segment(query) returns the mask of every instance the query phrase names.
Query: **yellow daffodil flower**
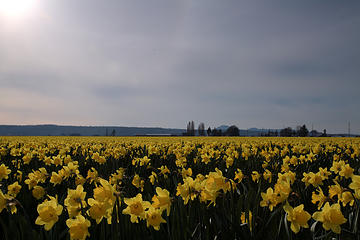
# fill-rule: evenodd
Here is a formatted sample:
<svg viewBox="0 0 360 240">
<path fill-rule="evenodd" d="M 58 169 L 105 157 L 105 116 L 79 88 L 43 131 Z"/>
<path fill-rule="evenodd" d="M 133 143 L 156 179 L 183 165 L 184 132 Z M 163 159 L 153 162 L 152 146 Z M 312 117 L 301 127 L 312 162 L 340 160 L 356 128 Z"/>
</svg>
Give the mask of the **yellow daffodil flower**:
<svg viewBox="0 0 360 240">
<path fill-rule="evenodd" d="M 347 221 L 344 217 L 341 211 L 340 206 L 338 203 L 334 204 L 331 205 L 327 202 L 322 209 L 322 211 L 315 212 L 312 217 L 317 221 L 321 222 L 323 223 L 323 227 L 326 231 L 331 229 L 334 233 L 340 234 L 341 230 L 341 229 L 340 225 L 345 223 Z"/>
</svg>

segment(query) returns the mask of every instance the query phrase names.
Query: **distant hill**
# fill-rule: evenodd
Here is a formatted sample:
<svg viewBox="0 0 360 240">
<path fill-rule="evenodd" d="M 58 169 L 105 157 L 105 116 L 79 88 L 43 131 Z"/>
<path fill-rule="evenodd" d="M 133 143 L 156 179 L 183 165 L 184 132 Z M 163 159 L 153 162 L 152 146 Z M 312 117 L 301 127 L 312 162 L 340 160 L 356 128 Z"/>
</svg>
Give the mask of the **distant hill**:
<svg viewBox="0 0 360 240">
<path fill-rule="evenodd" d="M 224 132 L 231 126 L 226 125 L 222 125 L 218 127 L 215 128 L 218 130 L 222 130 L 220 131 Z"/>
<path fill-rule="evenodd" d="M 111 135 L 114 130 L 115 132 L 115 136 L 124 136 L 147 135 L 181 135 L 186 130 L 182 129 L 163 128 L 141 127 L 130 127 L 108 126 L 72 126 L 50 125 L 0 125 L 0 136 L 102 136 Z"/>
<path fill-rule="evenodd" d="M 115 132 L 115 136 L 157 135 L 161 136 L 164 135 L 177 135 L 181 136 L 187 130 L 183 129 L 168 128 L 140 127 L 130 127 L 108 126 L 70 126 L 54 125 L 48 124 L 46 125 L 0 125 L 0 136 L 102 136 L 111 135 L 114 130 Z M 267 132 L 267 130 L 263 129 L 252 128 L 247 130 L 240 129 L 240 136 L 259 136 L 263 133 Z M 221 129 L 223 133 L 230 127 L 226 125 L 222 125 L 216 128 Z"/>
</svg>

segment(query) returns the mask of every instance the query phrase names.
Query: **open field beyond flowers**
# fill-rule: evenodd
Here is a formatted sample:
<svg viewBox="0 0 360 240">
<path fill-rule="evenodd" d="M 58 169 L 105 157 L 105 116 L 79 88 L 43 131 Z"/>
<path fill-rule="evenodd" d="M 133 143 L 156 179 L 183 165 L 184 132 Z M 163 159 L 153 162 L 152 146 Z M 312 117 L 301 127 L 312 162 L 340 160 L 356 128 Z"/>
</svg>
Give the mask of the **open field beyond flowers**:
<svg viewBox="0 0 360 240">
<path fill-rule="evenodd" d="M 360 239 L 360 162 L 360 138 L 292 138 L 168 137 L 0 137 L 0 239 L 202 239 Z"/>
</svg>

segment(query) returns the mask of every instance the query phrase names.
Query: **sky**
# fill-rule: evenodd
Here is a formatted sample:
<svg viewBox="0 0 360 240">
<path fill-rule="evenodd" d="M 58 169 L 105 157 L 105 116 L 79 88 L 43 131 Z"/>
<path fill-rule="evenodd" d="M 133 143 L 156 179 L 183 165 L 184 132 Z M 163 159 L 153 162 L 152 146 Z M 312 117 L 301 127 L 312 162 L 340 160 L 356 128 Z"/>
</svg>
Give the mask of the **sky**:
<svg viewBox="0 0 360 240">
<path fill-rule="evenodd" d="M 27 124 L 100 125 L 179 128 L 186 128 L 187 123 L 193 119 L 196 126 L 203 121 L 206 126 L 235 125 L 242 129 L 253 128 L 275 128 L 294 127 L 305 124 L 308 128 L 335 133 L 347 133 L 349 120 L 352 133 L 360 133 L 360 46 L 360 0 L 304 0 L 300 1 L 278 0 L 178 0 L 174 1 L 164 0 L 105 0 L 0 0 L 0 124 Z M 29 7 L 11 13 L 5 3 L 10 1 L 24 2 L 32 1 Z"/>
</svg>

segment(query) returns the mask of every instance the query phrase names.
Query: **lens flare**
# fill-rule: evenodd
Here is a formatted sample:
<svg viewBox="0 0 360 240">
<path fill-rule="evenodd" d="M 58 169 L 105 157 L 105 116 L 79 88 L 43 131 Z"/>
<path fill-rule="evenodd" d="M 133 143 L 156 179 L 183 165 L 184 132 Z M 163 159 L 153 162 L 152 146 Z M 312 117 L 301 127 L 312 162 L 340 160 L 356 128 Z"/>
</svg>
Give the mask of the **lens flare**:
<svg viewBox="0 0 360 240">
<path fill-rule="evenodd" d="M 34 7 L 36 4 L 37 0 L 0 0 L 0 16 L 10 17 L 14 17 L 15 18 L 24 16 L 31 12 L 31 11 Z"/>
</svg>

